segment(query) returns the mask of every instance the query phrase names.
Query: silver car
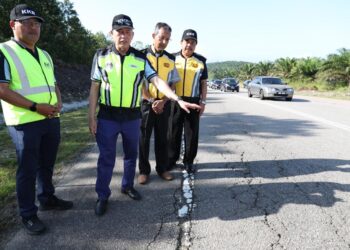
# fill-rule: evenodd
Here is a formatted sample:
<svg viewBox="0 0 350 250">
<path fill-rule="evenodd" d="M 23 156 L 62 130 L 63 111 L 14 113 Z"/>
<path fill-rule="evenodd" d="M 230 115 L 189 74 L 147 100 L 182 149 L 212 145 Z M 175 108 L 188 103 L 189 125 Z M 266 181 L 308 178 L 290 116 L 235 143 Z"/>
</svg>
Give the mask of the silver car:
<svg viewBox="0 0 350 250">
<path fill-rule="evenodd" d="M 282 82 L 281 78 L 266 76 L 260 76 L 255 78 L 254 79 L 254 80 L 249 83 L 248 88 L 248 96 L 251 97 L 254 95 L 259 96 L 261 100 L 268 98 L 283 98 L 287 101 L 291 101 L 293 97 L 294 91 L 295 90 L 291 87 Z"/>
</svg>

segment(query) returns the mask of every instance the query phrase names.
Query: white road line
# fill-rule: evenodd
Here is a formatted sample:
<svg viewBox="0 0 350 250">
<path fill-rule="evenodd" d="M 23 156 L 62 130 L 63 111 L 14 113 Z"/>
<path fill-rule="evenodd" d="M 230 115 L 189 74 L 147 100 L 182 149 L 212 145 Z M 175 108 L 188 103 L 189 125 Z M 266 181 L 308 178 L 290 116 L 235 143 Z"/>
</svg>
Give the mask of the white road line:
<svg viewBox="0 0 350 250">
<path fill-rule="evenodd" d="M 315 116 L 305 113 L 288 108 L 284 107 L 278 106 L 269 102 L 259 100 L 255 99 L 248 99 L 244 97 L 237 95 L 235 97 L 250 101 L 259 102 L 259 104 L 267 105 L 284 111 L 288 112 L 307 118 L 330 126 L 350 132 L 350 126 L 345 125 L 340 123 L 331 121 L 326 119 Z"/>
</svg>

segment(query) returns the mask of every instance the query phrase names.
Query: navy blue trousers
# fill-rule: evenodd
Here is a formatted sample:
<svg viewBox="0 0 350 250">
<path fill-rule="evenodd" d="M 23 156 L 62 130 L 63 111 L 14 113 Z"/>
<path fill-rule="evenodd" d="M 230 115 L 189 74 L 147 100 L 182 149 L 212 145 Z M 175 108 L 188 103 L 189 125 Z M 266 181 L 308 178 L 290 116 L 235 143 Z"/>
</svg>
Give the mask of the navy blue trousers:
<svg viewBox="0 0 350 250">
<path fill-rule="evenodd" d="M 29 217 L 35 215 L 38 209 L 35 203 L 35 193 L 36 179 L 37 181 L 37 197 L 40 202 L 45 203 L 49 197 L 53 195 L 55 191 L 52 181 L 53 171 L 59 144 L 60 140 L 60 122 L 58 117 L 53 119 L 48 119 L 15 126 L 9 126 L 8 129 L 9 133 L 16 148 L 18 166 L 16 176 L 16 187 L 20 216 L 25 217 Z"/>
<path fill-rule="evenodd" d="M 97 164 L 97 171 L 96 190 L 99 199 L 107 200 L 111 194 L 111 191 L 109 187 L 111 180 L 116 159 L 116 146 L 119 133 L 122 135 L 124 158 L 124 173 L 122 179 L 122 189 L 133 187 L 135 174 L 136 163 L 138 152 L 138 147 L 140 128 L 140 119 L 137 119 L 129 121 L 114 121 L 102 119 L 98 119 L 96 138 L 97 143 L 100 152 Z"/>
</svg>

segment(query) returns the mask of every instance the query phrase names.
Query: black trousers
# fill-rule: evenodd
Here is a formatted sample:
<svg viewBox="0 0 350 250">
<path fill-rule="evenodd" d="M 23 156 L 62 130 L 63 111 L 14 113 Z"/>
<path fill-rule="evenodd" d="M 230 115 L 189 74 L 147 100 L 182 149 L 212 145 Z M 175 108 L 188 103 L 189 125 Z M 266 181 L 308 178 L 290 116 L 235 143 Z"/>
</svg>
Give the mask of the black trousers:
<svg viewBox="0 0 350 250">
<path fill-rule="evenodd" d="M 23 217 L 30 217 L 37 214 L 38 209 L 35 203 L 35 194 L 41 203 L 46 203 L 50 197 L 54 196 L 55 190 L 52 181 L 56 157 L 60 141 L 60 121 L 58 117 L 53 119 L 46 119 L 15 126 L 9 126 L 8 130 L 16 149 L 18 165 L 16 176 L 16 187 L 20 216 Z M 36 182 L 37 184 L 37 193 L 36 190 Z"/>
<path fill-rule="evenodd" d="M 142 115 L 141 130 L 139 144 L 139 170 L 140 174 L 149 175 L 151 171 L 151 167 L 149 161 L 150 138 L 152 134 L 152 131 L 154 131 L 154 147 L 156 162 L 156 170 L 158 174 L 162 174 L 163 172 L 167 171 L 169 165 L 168 162 L 168 149 L 167 151 L 168 143 L 167 137 L 168 129 L 168 123 L 170 111 L 170 104 L 169 100 L 164 106 L 164 111 L 160 114 L 156 114 L 153 110 L 150 103 L 144 100 L 141 106 Z"/>
<path fill-rule="evenodd" d="M 172 112 L 170 117 L 171 123 L 169 134 L 169 166 L 171 167 L 175 165 L 180 156 L 182 131 L 184 130 L 185 146 L 185 152 L 183 162 L 185 164 L 187 163 L 192 164 L 196 156 L 198 147 L 199 127 L 199 112 L 196 110 L 190 110 L 190 114 L 180 108 L 178 104 L 172 101 Z M 199 98 L 192 98 L 188 99 L 183 97 L 184 100 L 189 102 L 199 104 Z"/>
</svg>

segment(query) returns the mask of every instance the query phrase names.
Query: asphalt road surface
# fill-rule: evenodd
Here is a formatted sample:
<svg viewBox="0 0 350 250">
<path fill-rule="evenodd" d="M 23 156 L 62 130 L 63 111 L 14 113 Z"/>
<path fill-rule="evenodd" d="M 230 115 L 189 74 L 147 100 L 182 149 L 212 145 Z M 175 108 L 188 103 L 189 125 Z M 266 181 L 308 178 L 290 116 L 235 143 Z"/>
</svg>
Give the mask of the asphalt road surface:
<svg viewBox="0 0 350 250">
<path fill-rule="evenodd" d="M 196 161 L 197 173 L 189 175 L 180 169 L 175 170 L 176 179 L 168 183 L 157 177 L 153 168 L 150 184 L 144 186 L 134 185 L 144 198 L 140 201 L 132 201 L 120 192 L 122 155 L 119 151 L 112 183 L 112 192 L 107 213 L 101 219 L 95 216 L 93 210 L 96 199 L 94 188 L 96 172 L 97 148 L 93 148 L 58 179 L 57 194 L 61 197 L 74 200 L 74 209 L 62 212 L 39 212 L 40 216 L 50 229 L 42 236 L 28 236 L 21 227 L 9 238 L 6 249 L 213 249 L 350 249 L 350 102 L 297 96 L 290 102 L 248 98 L 246 93 L 224 93 L 217 91 L 209 91 L 207 107 L 201 121 L 199 149 Z"/>
</svg>

